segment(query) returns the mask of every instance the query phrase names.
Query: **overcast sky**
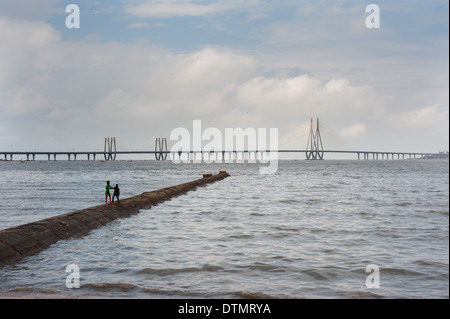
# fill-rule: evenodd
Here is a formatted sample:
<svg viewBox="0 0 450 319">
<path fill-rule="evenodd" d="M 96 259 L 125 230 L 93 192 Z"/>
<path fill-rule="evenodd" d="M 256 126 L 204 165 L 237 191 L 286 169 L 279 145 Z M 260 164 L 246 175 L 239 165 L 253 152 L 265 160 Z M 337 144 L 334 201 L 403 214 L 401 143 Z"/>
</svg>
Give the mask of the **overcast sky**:
<svg viewBox="0 0 450 319">
<path fill-rule="evenodd" d="M 144 0 L 120 1 L 0 0 L 0 151 L 103 150 L 104 137 L 116 137 L 118 150 L 153 150 L 155 137 L 169 137 L 173 128 L 182 127 L 192 130 L 192 120 L 202 120 L 202 128 L 278 128 L 280 149 L 304 149 L 307 143 L 308 119 L 320 117 L 324 149 L 436 152 L 449 149 L 449 4 L 447 0 L 362 1 L 226 0 Z M 72 2 L 80 7 L 80 28 L 67 29 L 65 7 Z M 367 29 L 365 8 L 372 2 L 380 7 L 380 28 Z"/>
</svg>

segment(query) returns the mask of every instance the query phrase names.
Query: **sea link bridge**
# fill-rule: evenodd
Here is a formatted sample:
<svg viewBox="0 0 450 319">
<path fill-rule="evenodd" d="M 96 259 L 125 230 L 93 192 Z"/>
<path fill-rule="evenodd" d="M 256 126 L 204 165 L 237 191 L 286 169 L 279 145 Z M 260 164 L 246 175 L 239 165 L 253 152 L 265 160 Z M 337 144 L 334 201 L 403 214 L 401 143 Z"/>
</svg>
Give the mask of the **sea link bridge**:
<svg viewBox="0 0 450 319">
<path fill-rule="evenodd" d="M 449 152 L 443 152 L 434 153 L 424 152 L 403 152 L 381 151 L 359 150 L 327 150 L 323 148 L 322 140 L 319 127 L 319 119 L 317 119 L 315 130 L 313 124 L 313 120 L 311 119 L 310 131 L 306 148 L 302 149 L 280 150 L 230 150 L 198 151 L 194 150 L 173 152 L 168 150 L 167 143 L 167 138 L 156 138 L 154 150 L 132 151 L 118 151 L 116 145 L 116 137 L 105 138 L 104 151 L 63 151 L 59 152 L 45 151 L 0 151 L 0 160 L 12 160 L 14 156 L 26 156 L 27 161 L 34 160 L 38 157 L 46 157 L 50 161 L 62 157 L 68 160 L 76 160 L 82 157 L 88 160 L 99 160 L 112 161 L 116 160 L 117 155 L 138 155 L 147 154 L 153 156 L 157 160 L 179 160 L 183 161 L 187 160 L 202 161 L 206 160 L 215 161 L 255 160 L 260 159 L 262 160 L 266 154 L 273 152 L 283 153 L 304 154 L 306 160 L 323 160 L 326 154 L 353 154 L 355 159 L 361 160 L 428 159 L 449 159 Z"/>
</svg>

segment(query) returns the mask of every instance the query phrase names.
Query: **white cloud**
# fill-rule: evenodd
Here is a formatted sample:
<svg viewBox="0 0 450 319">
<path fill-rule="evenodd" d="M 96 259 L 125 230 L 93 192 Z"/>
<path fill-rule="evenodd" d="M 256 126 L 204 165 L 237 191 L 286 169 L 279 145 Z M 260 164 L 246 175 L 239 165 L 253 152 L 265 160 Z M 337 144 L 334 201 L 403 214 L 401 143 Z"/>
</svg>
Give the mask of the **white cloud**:
<svg viewBox="0 0 450 319">
<path fill-rule="evenodd" d="M 44 117 L 46 123 L 56 126 L 79 126 L 86 120 L 99 131 L 113 123 L 124 129 L 130 127 L 143 129 L 155 121 L 160 125 L 179 126 L 180 122 L 197 118 L 211 121 L 213 125 L 221 127 L 280 127 L 287 130 L 290 125 L 297 125 L 312 116 L 330 115 L 343 116 L 347 113 L 361 116 L 372 112 L 376 99 L 370 87 L 354 86 L 346 79 L 335 79 L 327 81 L 305 74 L 294 76 L 263 76 L 258 74 L 256 60 L 250 56 L 224 48 L 206 48 L 188 53 L 173 53 L 162 48 L 142 43 L 123 44 L 117 43 L 63 42 L 53 28 L 42 22 L 24 22 L 0 20 L 0 24 L 8 31 L 0 31 L 1 48 L 0 55 L 1 61 L 8 61 L 0 77 L 1 87 L 0 109 L 12 115 L 30 115 Z M 27 32 L 34 32 L 34 40 L 20 42 L 16 39 L 25 37 Z"/>
<path fill-rule="evenodd" d="M 324 115 L 331 116 L 335 115 L 346 116 L 352 116 L 364 114 L 374 114 L 377 109 L 376 105 L 379 100 L 374 93 L 372 88 L 365 86 L 352 86 L 347 79 L 338 79 L 325 82 L 316 77 L 305 74 L 293 77 L 265 77 L 259 76 L 251 79 L 240 85 L 237 91 L 237 101 L 244 106 L 249 106 L 267 115 L 272 116 L 276 115 L 285 116 L 309 117 L 312 115 Z"/>
<path fill-rule="evenodd" d="M 340 92 L 346 89 L 349 85 L 349 81 L 346 79 L 334 79 L 329 81 L 328 81 L 325 86 L 328 92 Z"/>
<path fill-rule="evenodd" d="M 366 131 L 366 127 L 364 124 L 358 123 L 344 128 L 339 131 L 339 134 L 344 138 L 349 138 L 356 137 L 361 135 Z"/>
<path fill-rule="evenodd" d="M 303 72 L 310 61 L 300 54 L 283 66 L 292 72 L 278 73 L 271 63 L 256 58 L 258 53 L 244 53 L 225 48 L 210 47 L 180 53 L 143 42 L 121 42 L 63 41 L 57 31 L 47 23 L 36 21 L 0 19 L 0 113 L 4 124 L 13 121 L 15 126 L 8 127 L 8 136 L 24 135 L 23 139 L 38 143 L 65 144 L 69 140 L 79 143 L 116 135 L 122 144 L 124 138 L 134 142 L 154 135 L 167 136 L 174 127 L 191 125 L 193 119 L 202 119 L 205 126 L 223 127 L 279 127 L 281 147 L 303 148 L 302 138 L 306 139 L 304 123 L 311 117 L 318 117 L 340 129 L 332 132 L 338 139 L 372 135 L 370 128 L 377 127 L 376 136 L 382 146 L 398 123 L 405 126 L 427 128 L 449 123 L 441 119 L 449 113 L 436 106 L 422 107 L 400 113 L 396 104 L 380 95 L 373 86 L 357 84 L 351 77 L 330 67 L 328 75 Z M 207 6 L 206 2 L 172 1 L 174 5 L 182 3 Z M 404 130 L 398 138 L 414 139 L 409 137 L 412 130 Z M 324 136 L 324 143 L 332 149 L 331 138 Z M 328 59 L 327 63 L 336 65 L 336 61 Z M 146 27 L 135 23 L 134 27 Z M 223 2 L 213 2 L 219 6 Z M 134 150 L 140 147 L 130 146 Z"/>
<path fill-rule="evenodd" d="M 437 105 L 433 105 L 419 109 L 400 113 L 390 114 L 389 118 L 392 125 L 396 125 L 401 127 L 410 128 L 420 128 L 438 126 L 445 124 L 446 121 L 448 126 L 448 118 L 449 114 L 448 110 L 444 111 L 440 111 Z"/>
<path fill-rule="evenodd" d="M 212 1 L 178 0 L 145 0 L 138 4 L 128 6 L 127 11 L 132 15 L 143 18 L 163 18 L 189 16 L 208 16 L 235 9 L 240 9 L 254 5 L 255 1 L 227 0 L 229 1 Z"/>
</svg>

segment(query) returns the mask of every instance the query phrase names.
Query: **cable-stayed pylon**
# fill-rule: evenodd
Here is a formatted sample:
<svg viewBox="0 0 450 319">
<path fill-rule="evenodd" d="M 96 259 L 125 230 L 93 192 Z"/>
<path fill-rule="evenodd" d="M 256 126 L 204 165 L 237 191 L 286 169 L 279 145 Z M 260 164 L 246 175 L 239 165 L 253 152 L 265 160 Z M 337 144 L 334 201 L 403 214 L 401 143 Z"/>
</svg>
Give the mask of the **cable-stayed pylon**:
<svg viewBox="0 0 450 319">
<path fill-rule="evenodd" d="M 110 137 L 106 137 L 105 139 L 104 150 L 104 154 L 105 160 L 113 160 L 113 162 L 116 158 L 116 150 L 117 152 L 116 145 L 116 138 L 114 137 L 108 138 Z"/>
<path fill-rule="evenodd" d="M 323 147 L 319 126 L 319 118 L 317 118 L 316 123 L 316 128 L 314 131 L 313 120 L 311 117 L 310 124 L 310 131 L 306 148 L 306 158 L 309 160 L 323 159 L 324 152 L 323 151 Z"/>
<path fill-rule="evenodd" d="M 155 156 L 156 160 L 166 160 L 167 158 L 167 138 L 156 138 L 155 143 Z"/>
</svg>

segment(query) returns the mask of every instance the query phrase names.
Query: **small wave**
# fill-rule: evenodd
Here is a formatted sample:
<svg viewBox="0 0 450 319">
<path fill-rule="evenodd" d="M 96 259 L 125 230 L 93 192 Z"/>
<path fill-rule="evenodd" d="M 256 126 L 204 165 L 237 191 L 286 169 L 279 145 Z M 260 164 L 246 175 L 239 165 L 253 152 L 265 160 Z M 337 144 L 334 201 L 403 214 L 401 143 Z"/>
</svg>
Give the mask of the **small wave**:
<svg viewBox="0 0 450 319">
<path fill-rule="evenodd" d="M 299 203 L 301 201 L 294 199 L 284 199 L 282 200 L 278 200 L 278 203 L 287 204 Z"/>
<path fill-rule="evenodd" d="M 87 289 L 92 289 L 98 291 L 108 291 L 119 290 L 123 292 L 128 292 L 134 290 L 138 288 L 136 285 L 125 283 L 90 283 L 88 284 L 84 284 L 80 286 L 80 288 Z"/>
<path fill-rule="evenodd" d="M 242 266 L 242 268 L 250 270 L 253 270 L 267 272 L 286 272 L 287 270 L 287 268 L 282 266 L 273 265 L 264 263 L 256 262 L 256 263 L 246 266 Z"/>
<path fill-rule="evenodd" d="M 278 226 L 273 227 L 273 229 L 282 231 L 297 232 L 301 230 L 302 229 L 290 227 L 282 225 L 280 225 Z"/>
<path fill-rule="evenodd" d="M 254 236 L 242 233 L 238 234 L 236 234 L 227 236 L 221 239 L 222 240 L 239 239 L 250 239 L 254 238 Z"/>
<path fill-rule="evenodd" d="M 384 298 L 384 296 L 370 291 L 337 291 L 334 293 L 340 297 L 347 299 L 379 299 Z"/>
<path fill-rule="evenodd" d="M 422 266 L 433 266 L 437 267 L 448 268 L 448 263 L 446 264 L 434 261 L 428 261 L 420 259 L 418 260 L 416 260 L 412 263 Z"/>
<path fill-rule="evenodd" d="M 315 233 L 321 233 L 329 231 L 328 229 L 314 228 L 310 229 L 310 232 Z"/>
<path fill-rule="evenodd" d="M 167 268 L 161 269 L 147 268 L 137 271 L 136 274 L 151 275 L 155 275 L 164 276 L 176 274 L 180 273 L 201 272 L 216 271 L 221 270 L 224 268 L 218 266 L 206 265 L 204 265 L 204 266 L 200 268 L 196 267 L 178 268 Z"/>
<path fill-rule="evenodd" d="M 238 298 L 247 299 L 271 299 L 278 298 L 264 293 L 258 292 L 239 291 L 237 291 L 232 293 L 232 295 L 234 295 L 238 297 Z"/>
<path fill-rule="evenodd" d="M 34 298 L 50 297 L 51 299 L 52 297 L 60 295 L 60 292 L 56 290 L 43 288 L 23 287 L 17 287 L 10 289 L 7 295 L 9 296 L 16 297 L 20 298 L 25 297 L 27 298 L 31 296 Z"/>
<path fill-rule="evenodd" d="M 338 277 L 338 275 L 336 272 L 330 271 L 325 271 L 314 269 L 308 269 L 301 271 L 301 272 L 317 280 L 324 280 L 333 279 Z"/>
<path fill-rule="evenodd" d="M 397 268 L 380 268 L 380 272 L 385 275 L 398 275 L 417 276 L 425 276 L 425 274 L 417 271 L 407 269 Z"/>
<path fill-rule="evenodd" d="M 155 288 L 150 288 L 140 287 L 133 284 L 125 283 L 92 283 L 90 284 L 82 285 L 79 289 L 86 289 L 91 290 L 98 296 L 104 296 L 112 293 L 116 293 L 119 291 L 123 293 L 133 293 L 132 297 L 134 298 L 137 296 L 144 297 L 149 295 L 156 298 L 165 297 L 178 297 L 182 298 L 189 297 L 193 297 L 200 298 L 205 296 L 201 293 L 184 290 L 167 290 Z"/>
<path fill-rule="evenodd" d="M 262 213 L 257 213 L 253 212 L 249 215 L 252 216 L 266 216 L 266 214 Z"/>
<path fill-rule="evenodd" d="M 407 207 L 412 205 L 412 203 L 408 202 L 402 202 L 398 203 L 395 203 L 396 206 L 403 207 Z"/>
<path fill-rule="evenodd" d="M 448 210 L 446 211 L 429 211 L 429 213 L 433 213 L 438 214 L 445 216 L 449 217 L 447 216 L 449 216 L 449 212 Z"/>
<path fill-rule="evenodd" d="M 185 290 L 164 290 L 153 288 L 143 288 L 142 291 L 144 294 L 157 295 L 159 298 L 160 296 L 167 297 L 175 298 L 178 297 L 182 298 L 191 297 L 199 298 L 208 297 L 202 293 Z"/>
</svg>

